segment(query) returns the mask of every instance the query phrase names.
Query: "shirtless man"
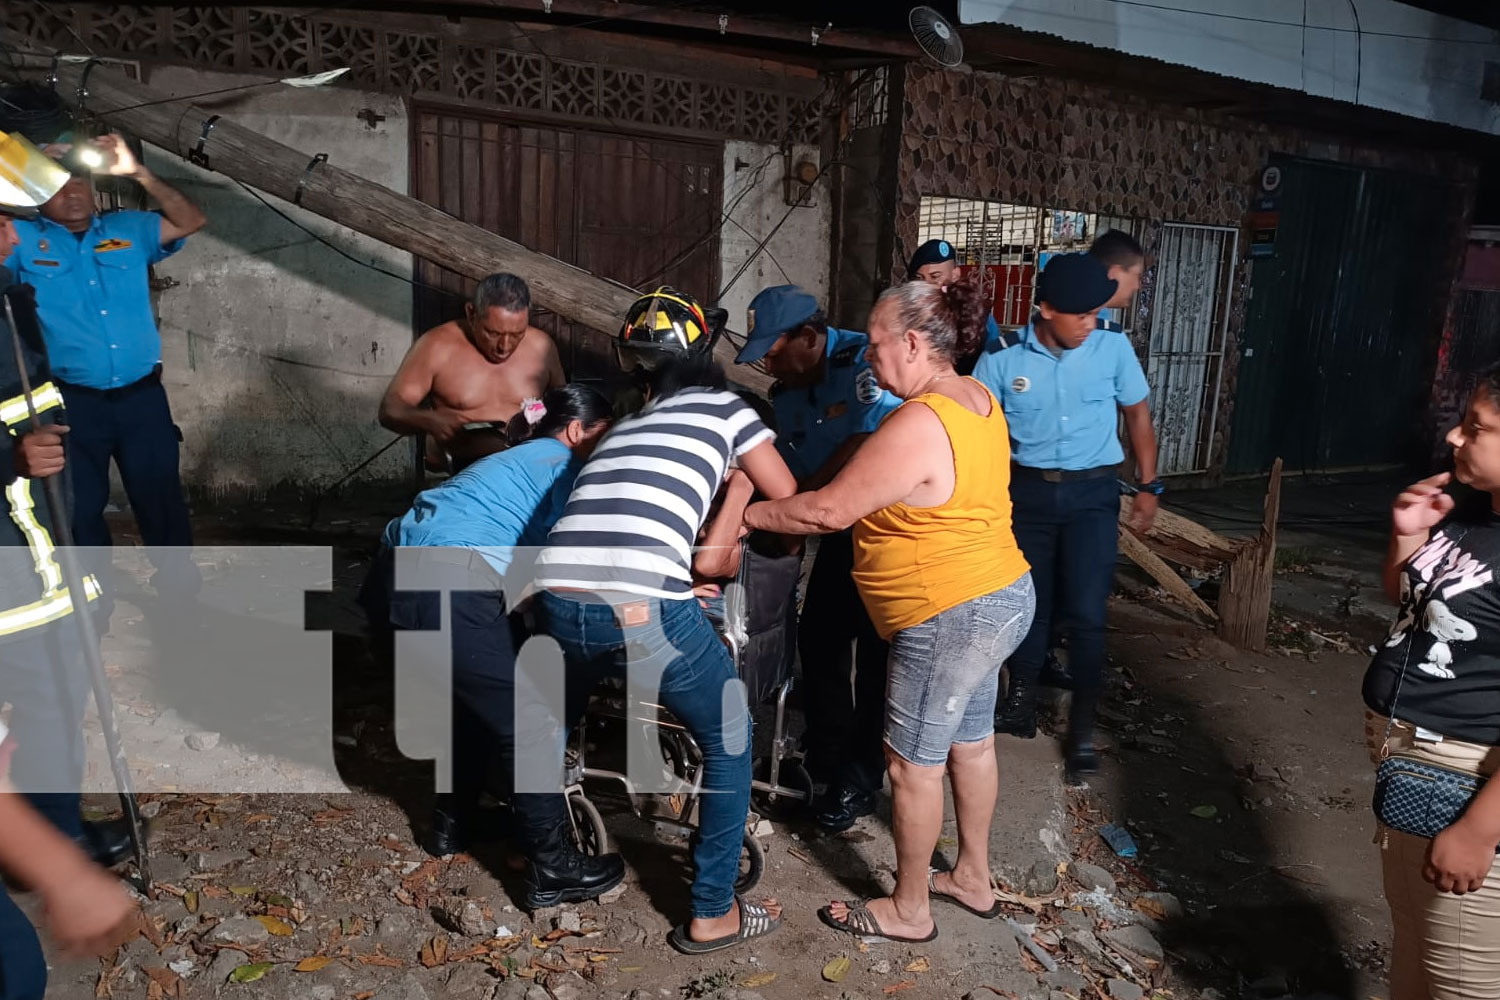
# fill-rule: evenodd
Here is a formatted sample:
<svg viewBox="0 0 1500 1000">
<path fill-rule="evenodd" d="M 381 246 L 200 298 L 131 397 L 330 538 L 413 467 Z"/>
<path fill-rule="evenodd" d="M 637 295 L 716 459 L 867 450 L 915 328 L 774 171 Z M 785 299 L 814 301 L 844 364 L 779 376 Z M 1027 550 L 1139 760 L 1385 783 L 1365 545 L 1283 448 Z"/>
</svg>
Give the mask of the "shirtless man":
<svg viewBox="0 0 1500 1000">
<path fill-rule="evenodd" d="M 547 389 L 566 382 L 556 347 L 548 334 L 529 325 L 530 293 L 525 281 L 516 275 L 497 272 L 479 282 L 461 320 L 442 324 L 421 335 L 409 350 L 381 401 L 379 423 L 397 433 L 427 435 L 427 467 L 450 472 L 503 447 L 504 424 L 519 411 L 524 399 L 538 397 Z M 484 427 L 465 426 L 495 424 L 496 432 Z"/>
</svg>

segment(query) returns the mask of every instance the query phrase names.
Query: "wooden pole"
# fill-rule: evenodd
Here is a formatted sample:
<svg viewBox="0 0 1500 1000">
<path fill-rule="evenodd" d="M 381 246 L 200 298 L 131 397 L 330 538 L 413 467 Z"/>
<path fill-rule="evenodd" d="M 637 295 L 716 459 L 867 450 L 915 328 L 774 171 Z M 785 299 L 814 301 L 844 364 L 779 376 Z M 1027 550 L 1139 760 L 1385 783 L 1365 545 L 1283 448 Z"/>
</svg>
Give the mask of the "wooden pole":
<svg viewBox="0 0 1500 1000">
<path fill-rule="evenodd" d="M 1219 635 L 1232 645 L 1257 652 L 1265 650 L 1275 564 L 1276 526 L 1279 515 L 1283 460 L 1277 458 L 1271 471 L 1260 534 L 1254 543 L 1241 550 L 1229 563 L 1218 603 L 1220 615 Z"/>
<path fill-rule="evenodd" d="M 295 203 L 319 216 L 477 280 L 495 271 L 510 271 L 526 279 L 537 304 L 571 321 L 612 335 L 636 291 L 452 217 L 433 207 L 328 162 L 315 162 L 312 154 L 289 147 L 204 108 L 144 86 L 103 65 L 65 61 L 56 67 L 56 90 L 66 101 L 122 130 L 209 169 Z M 716 352 L 736 381 L 764 394 L 772 382 L 768 375 L 746 366 L 731 367 L 735 349 L 724 339 Z M 80 102 L 80 82 L 87 88 Z"/>
<path fill-rule="evenodd" d="M 1122 524 L 1119 528 L 1119 539 L 1121 550 L 1126 556 L 1139 565 L 1172 596 L 1188 607 L 1211 621 L 1217 621 L 1219 617 L 1202 599 L 1198 597 L 1182 578 L 1176 573 L 1127 527 Z"/>
</svg>

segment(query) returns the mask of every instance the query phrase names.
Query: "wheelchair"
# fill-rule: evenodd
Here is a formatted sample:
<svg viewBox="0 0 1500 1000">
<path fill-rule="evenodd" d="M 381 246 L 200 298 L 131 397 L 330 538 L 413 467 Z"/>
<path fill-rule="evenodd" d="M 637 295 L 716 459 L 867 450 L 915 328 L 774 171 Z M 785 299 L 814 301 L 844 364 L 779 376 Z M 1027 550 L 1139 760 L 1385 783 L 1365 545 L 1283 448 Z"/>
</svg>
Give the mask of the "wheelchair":
<svg viewBox="0 0 1500 1000">
<path fill-rule="evenodd" d="M 787 701 L 793 689 L 796 624 L 796 591 L 802 556 L 779 551 L 779 540 L 753 535 L 743 541 L 739 571 L 724 587 L 722 620 L 709 614 L 746 688 L 752 714 L 772 715 L 768 738 L 756 740 L 751 811 L 747 819 L 736 891 L 747 891 L 759 883 L 766 860 L 758 832 L 764 818 L 811 805 L 813 786 L 796 741 L 788 731 Z M 592 783 L 612 783 L 622 788 L 636 817 L 654 823 L 658 838 L 689 838 L 697 826 L 697 811 L 702 789 L 702 755 L 690 732 L 659 704 L 631 704 L 621 680 L 602 685 L 573 734 L 566 753 L 565 781 L 575 841 L 585 853 L 607 852 L 609 842 L 598 810 L 588 798 L 586 787 Z M 672 791 L 665 794 L 640 792 L 625 772 L 594 764 L 589 751 L 589 735 L 609 725 L 639 727 L 648 740 L 654 728 Z"/>
</svg>

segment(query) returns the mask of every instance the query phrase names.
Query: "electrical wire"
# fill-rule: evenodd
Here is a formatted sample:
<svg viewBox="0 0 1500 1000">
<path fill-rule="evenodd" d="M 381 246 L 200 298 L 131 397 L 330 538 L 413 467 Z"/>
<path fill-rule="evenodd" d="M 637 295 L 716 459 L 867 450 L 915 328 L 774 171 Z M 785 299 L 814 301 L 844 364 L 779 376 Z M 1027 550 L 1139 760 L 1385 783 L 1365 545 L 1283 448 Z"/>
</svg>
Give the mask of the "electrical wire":
<svg viewBox="0 0 1500 1000">
<path fill-rule="evenodd" d="M 1190 10 L 1139 0 L 1109 0 L 1114 3 L 1121 5 L 1195 16 L 1210 17 L 1240 22 L 1264 24 L 1285 27 L 1301 27 L 1297 22 L 1293 22 L 1213 11 Z M 1373 31 L 1363 32 L 1359 28 L 1325 27 L 1319 26 L 1311 30 L 1347 33 L 1358 33 L 1373 37 L 1387 37 L 1436 43 L 1490 45 L 1496 44 L 1495 39 L 1451 38 L 1440 38 L 1396 32 Z"/>
<path fill-rule="evenodd" d="M 1360 97 L 1362 73 L 1362 42 L 1364 35 L 1357 6 L 1354 0 L 1347 0 L 1355 21 L 1355 29 L 1357 45 L 1357 55 L 1354 103 L 1358 106 Z"/>
</svg>

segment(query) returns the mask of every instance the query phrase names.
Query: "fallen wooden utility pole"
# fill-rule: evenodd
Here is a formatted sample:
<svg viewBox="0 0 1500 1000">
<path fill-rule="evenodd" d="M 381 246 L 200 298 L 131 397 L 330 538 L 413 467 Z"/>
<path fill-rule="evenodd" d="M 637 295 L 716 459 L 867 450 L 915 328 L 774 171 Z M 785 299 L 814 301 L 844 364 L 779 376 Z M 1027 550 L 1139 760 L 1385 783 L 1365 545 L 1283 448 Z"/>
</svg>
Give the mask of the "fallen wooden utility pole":
<svg viewBox="0 0 1500 1000">
<path fill-rule="evenodd" d="M 1282 462 L 1277 458 L 1269 480 L 1261 530 L 1255 538 L 1226 538 L 1183 516 L 1160 509 L 1150 532 L 1139 537 L 1127 526 L 1134 507 L 1132 497 L 1122 497 L 1119 533 L 1121 550 L 1178 601 L 1216 623 L 1217 633 L 1230 644 L 1257 652 L 1265 649 L 1275 563 L 1276 523 L 1279 516 Z M 1210 608 L 1167 563 L 1208 571 L 1223 568 L 1216 611 Z"/>
<path fill-rule="evenodd" d="M 54 67 L 49 56 L 28 58 L 32 76 L 55 76 L 56 91 L 73 108 L 211 170 L 292 202 L 331 221 L 476 280 L 496 271 L 511 271 L 528 281 L 536 304 L 568 320 L 604 333 L 617 329 L 636 291 L 457 219 L 429 205 L 353 173 L 323 158 L 287 146 L 214 112 L 143 85 L 101 65 L 86 61 L 63 61 Z M 743 366 L 730 369 L 735 381 L 764 394 L 772 380 L 759 370 Z M 732 362 L 735 347 L 723 339 L 716 353 L 727 365 Z"/>
</svg>

